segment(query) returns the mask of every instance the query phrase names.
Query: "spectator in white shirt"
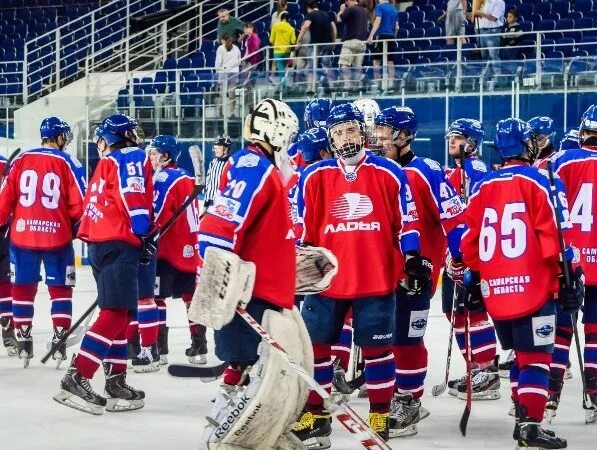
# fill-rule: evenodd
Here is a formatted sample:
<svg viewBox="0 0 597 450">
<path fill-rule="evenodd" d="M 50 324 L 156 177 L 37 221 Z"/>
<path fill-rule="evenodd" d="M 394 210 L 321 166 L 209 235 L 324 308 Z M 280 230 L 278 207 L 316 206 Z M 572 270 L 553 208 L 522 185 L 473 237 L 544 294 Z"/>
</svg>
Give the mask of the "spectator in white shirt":
<svg viewBox="0 0 597 450">
<path fill-rule="evenodd" d="M 232 43 L 231 39 L 226 33 L 222 38 L 222 45 L 217 48 L 215 63 L 215 70 L 218 75 L 218 79 L 221 85 L 221 103 L 223 108 L 226 97 L 228 95 L 229 114 L 233 114 L 235 106 L 235 98 L 234 91 L 238 81 L 238 74 L 240 70 L 241 57 L 241 53 L 238 47 Z"/>
<path fill-rule="evenodd" d="M 470 20 L 475 22 L 475 27 L 479 36 L 479 44 L 481 48 L 482 57 L 487 60 L 488 56 L 491 61 L 499 61 L 500 34 L 503 28 L 504 22 L 505 4 L 503 0 L 483 0 L 480 5 L 480 9 L 472 12 L 468 14 Z M 499 73 L 499 67 L 495 64 L 493 64 L 494 75 Z"/>
</svg>

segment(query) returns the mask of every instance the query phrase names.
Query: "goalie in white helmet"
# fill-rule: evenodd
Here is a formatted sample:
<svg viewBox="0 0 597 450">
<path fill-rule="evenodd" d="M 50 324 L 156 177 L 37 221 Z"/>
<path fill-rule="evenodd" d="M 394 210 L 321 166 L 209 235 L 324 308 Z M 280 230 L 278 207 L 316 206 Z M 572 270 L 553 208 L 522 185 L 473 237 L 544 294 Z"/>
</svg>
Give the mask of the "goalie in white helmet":
<svg viewBox="0 0 597 450">
<path fill-rule="evenodd" d="M 312 371 L 312 352 L 304 325 L 297 310 L 292 311 L 294 303 L 296 262 L 295 240 L 288 202 L 280 173 L 280 165 L 287 148 L 298 132 L 298 119 L 287 104 L 277 100 L 266 99 L 258 103 L 246 120 L 245 137 L 250 143 L 230 157 L 223 170 L 218 193 L 200 224 L 199 235 L 199 250 L 202 261 L 199 282 L 188 316 L 197 322 L 215 329 L 215 352 L 218 358 L 230 364 L 224 375 L 222 388 L 215 401 L 202 442 L 202 448 L 219 449 L 261 449 L 290 448 L 280 440 L 306 401 L 307 389 L 296 373 L 287 367 L 278 355 L 265 345 L 257 352 L 262 338 L 234 312 L 240 299 L 249 314 L 260 323 L 284 346 L 294 359 Z"/>
<path fill-rule="evenodd" d="M 365 148 L 371 150 L 375 151 L 379 148 L 375 131 L 375 118 L 380 114 L 381 110 L 378 103 L 375 100 L 366 98 L 361 98 L 353 101 L 353 106 L 359 110 L 363 116 L 365 141 Z"/>
</svg>

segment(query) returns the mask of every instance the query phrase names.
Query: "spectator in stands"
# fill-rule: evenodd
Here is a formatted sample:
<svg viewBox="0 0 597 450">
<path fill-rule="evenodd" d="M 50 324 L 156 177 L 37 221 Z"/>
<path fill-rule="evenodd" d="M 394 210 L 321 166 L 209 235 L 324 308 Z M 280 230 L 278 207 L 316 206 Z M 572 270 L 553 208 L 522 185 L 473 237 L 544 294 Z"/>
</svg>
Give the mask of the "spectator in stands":
<svg viewBox="0 0 597 450">
<path fill-rule="evenodd" d="M 306 57 L 312 56 L 315 47 L 316 48 L 317 62 L 319 64 L 327 70 L 330 77 L 332 60 L 331 55 L 332 55 L 337 34 L 337 30 L 333 18 L 328 12 L 320 10 L 317 1 L 313 0 L 309 0 L 306 4 L 307 16 L 301 27 L 297 40 L 296 53 Z M 314 90 L 312 85 L 313 79 L 311 70 L 308 74 L 308 85 L 310 90 L 307 95 L 312 94 Z M 301 50 L 301 45 L 306 44 L 306 36 L 310 36 L 310 44 L 316 44 L 316 47 L 309 46 Z"/>
<path fill-rule="evenodd" d="M 504 20 L 505 4 L 503 0 L 487 0 L 481 3 L 481 9 L 468 13 L 469 20 L 474 21 L 477 32 L 481 49 L 482 56 L 485 60 L 489 57 L 492 61 L 499 61 L 499 56 L 500 34 L 503 28 Z M 499 67 L 495 64 L 492 65 L 495 74 L 499 73 Z"/>
<path fill-rule="evenodd" d="M 282 13 L 287 11 L 287 0 L 280 0 L 278 3 L 276 10 L 272 15 L 271 20 L 271 27 L 276 24 L 280 22 Z"/>
<path fill-rule="evenodd" d="M 259 52 L 261 45 L 260 39 L 258 35 L 254 30 L 254 26 L 252 22 L 247 22 L 244 27 L 243 42 L 244 49 L 243 58 L 241 65 L 241 70 L 243 74 L 242 78 L 245 85 L 252 84 L 253 76 L 252 78 L 253 71 L 257 70 L 262 60 L 262 53 Z"/>
<path fill-rule="evenodd" d="M 517 10 L 512 10 L 507 13 L 506 21 L 507 23 L 503 36 L 502 34 L 502 47 L 506 47 L 502 49 L 502 59 L 509 60 L 517 59 L 518 57 L 518 47 L 522 38 L 523 33 L 520 25 L 518 21 L 519 17 Z"/>
<path fill-rule="evenodd" d="M 388 79 L 388 85 L 384 86 L 384 90 L 390 89 L 392 85 L 394 77 L 394 58 L 397 51 L 396 37 L 396 33 L 399 27 L 398 20 L 398 12 L 394 5 L 390 4 L 388 0 L 379 0 L 379 4 L 375 7 L 375 19 L 367 41 L 368 44 L 372 45 L 374 37 L 377 41 L 374 46 L 373 58 L 372 58 L 374 69 L 374 78 L 380 79 L 380 65 L 383 59 L 384 41 L 386 45 L 387 56 Z"/>
<path fill-rule="evenodd" d="M 228 95 L 229 114 L 233 115 L 235 104 L 235 95 L 234 91 L 238 81 L 238 74 L 240 70 L 241 56 L 239 48 L 235 45 L 227 34 L 224 34 L 222 38 L 222 44 L 216 49 L 215 70 L 218 75 L 218 79 L 221 86 L 220 93 L 221 103 L 223 108 Z"/>
<path fill-rule="evenodd" d="M 338 65 L 343 68 L 343 71 L 346 89 L 351 89 L 351 74 L 350 67 L 361 68 L 366 48 L 366 41 L 368 37 L 368 28 L 369 14 L 367 9 L 358 4 L 358 0 L 345 0 L 345 3 L 341 5 L 336 19 L 344 25 L 343 43 L 338 61 Z M 357 83 L 352 85 L 358 90 L 360 86 Z"/>
<path fill-rule="evenodd" d="M 465 30 L 466 20 L 467 0 L 448 0 L 445 12 L 438 18 L 438 22 L 445 21 L 445 27 L 446 43 L 453 46 L 454 42 L 453 36 L 465 36 Z"/>
<path fill-rule="evenodd" d="M 270 36 L 270 42 L 274 47 L 273 52 L 276 71 L 283 74 L 288 63 L 288 61 L 292 48 L 296 42 L 296 32 L 293 26 L 289 22 L 289 14 L 285 11 L 280 16 L 280 22 L 274 25 L 272 28 Z"/>
<path fill-rule="evenodd" d="M 234 17 L 231 17 L 229 10 L 225 8 L 218 9 L 218 19 L 219 19 L 217 27 L 217 42 L 221 41 L 224 35 L 228 35 L 234 42 L 239 42 L 244 30 L 244 23 L 240 20 Z"/>
</svg>

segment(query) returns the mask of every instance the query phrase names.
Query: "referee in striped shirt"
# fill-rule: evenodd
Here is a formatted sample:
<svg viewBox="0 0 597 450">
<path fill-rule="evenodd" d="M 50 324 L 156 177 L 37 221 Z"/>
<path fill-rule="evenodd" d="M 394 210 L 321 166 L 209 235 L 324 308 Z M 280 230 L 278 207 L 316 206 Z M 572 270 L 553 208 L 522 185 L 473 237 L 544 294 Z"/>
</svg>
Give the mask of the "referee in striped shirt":
<svg viewBox="0 0 597 450">
<path fill-rule="evenodd" d="M 218 191 L 219 184 L 222 172 L 226 162 L 228 160 L 231 143 L 230 139 L 225 136 L 218 136 L 213 144 L 214 156 L 215 156 L 210 163 L 208 169 L 206 176 L 206 185 L 204 205 L 206 209 L 213 204 Z"/>
</svg>

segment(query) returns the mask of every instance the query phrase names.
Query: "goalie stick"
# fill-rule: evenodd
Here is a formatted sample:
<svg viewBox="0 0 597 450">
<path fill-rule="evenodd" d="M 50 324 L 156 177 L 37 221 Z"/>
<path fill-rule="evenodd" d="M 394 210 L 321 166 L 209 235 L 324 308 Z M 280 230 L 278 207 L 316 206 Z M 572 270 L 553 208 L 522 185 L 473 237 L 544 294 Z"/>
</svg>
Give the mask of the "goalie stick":
<svg viewBox="0 0 597 450">
<path fill-rule="evenodd" d="M 204 382 L 209 382 L 214 381 L 220 377 L 228 366 L 228 363 L 224 362 L 215 366 L 201 366 L 186 364 L 170 364 L 167 368 L 169 375 L 176 377 L 193 378 L 199 378 Z"/>
<path fill-rule="evenodd" d="M 579 367 L 581 375 L 582 387 L 582 407 L 586 410 L 585 423 L 595 422 L 589 419 L 597 413 L 587 392 L 585 372 L 584 370 L 583 355 L 580 344 L 577 322 L 578 318 L 578 313 L 572 314 L 572 325 Z M 557 214 L 558 210 L 557 194 L 552 164 L 550 160 L 547 161 L 547 168 L 550 186 L 551 199 L 552 205 L 556 214 L 556 224 L 557 228 L 560 251 L 559 257 L 563 267 L 564 275 L 566 286 L 570 287 L 570 275 L 568 265 L 566 264 L 565 249 L 565 245 L 560 220 Z"/>
<path fill-rule="evenodd" d="M 239 306 L 235 310 L 262 338 L 267 343 L 282 357 L 289 366 L 291 366 L 308 385 L 314 391 L 327 401 L 326 407 L 330 412 L 339 407 L 344 411 L 336 415 L 342 424 L 361 444 L 365 449 L 372 450 L 391 450 L 391 448 L 376 432 L 372 430 L 352 408 L 340 399 L 339 402 L 334 404 L 329 393 L 299 364 L 292 359 L 292 358 L 276 340 L 244 309 Z"/>
</svg>

